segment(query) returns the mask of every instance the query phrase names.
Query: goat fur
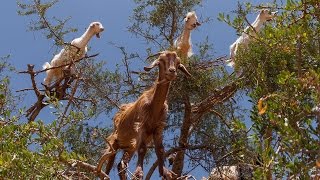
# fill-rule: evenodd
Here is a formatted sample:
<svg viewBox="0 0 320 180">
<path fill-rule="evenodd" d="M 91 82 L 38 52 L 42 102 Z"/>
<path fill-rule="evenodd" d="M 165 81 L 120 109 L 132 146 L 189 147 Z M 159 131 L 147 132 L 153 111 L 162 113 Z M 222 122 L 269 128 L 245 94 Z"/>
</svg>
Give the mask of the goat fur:
<svg viewBox="0 0 320 180">
<path fill-rule="evenodd" d="M 230 59 L 231 60 L 227 61 L 227 65 L 231 67 L 234 67 L 235 63 L 235 57 L 238 50 L 240 46 L 243 47 L 247 48 L 249 43 L 250 42 L 252 38 L 256 38 L 257 37 L 257 33 L 260 32 L 261 29 L 264 23 L 273 19 L 277 12 L 270 12 L 270 10 L 266 9 L 262 9 L 259 14 L 251 25 L 252 26 L 247 26 L 242 34 L 230 47 Z M 253 27 L 254 29 L 250 28 Z"/>
<path fill-rule="evenodd" d="M 196 27 L 201 25 L 198 21 L 195 11 L 191 11 L 193 12 L 188 12 L 185 18 L 184 19 L 185 25 L 184 23 L 184 28 L 181 35 L 175 40 L 174 45 L 174 46 L 177 50 L 179 57 L 181 57 L 183 59 L 189 57 L 190 57 L 193 55 L 192 46 L 191 35 L 191 31 L 195 29 Z"/>
<path fill-rule="evenodd" d="M 104 29 L 104 28 L 100 22 L 91 22 L 88 28 L 82 36 L 73 40 L 70 45 L 65 46 L 60 52 L 61 53 L 56 54 L 52 60 L 51 59 L 51 63 L 47 62 L 43 65 L 43 69 L 49 69 L 46 71 L 47 75 L 45 79 L 44 78 L 44 83 L 46 86 L 50 85 L 53 80 L 57 80 L 63 77 L 63 69 L 67 68 L 67 65 L 71 63 L 73 61 L 75 61 L 84 57 L 87 51 L 87 45 L 90 40 L 95 34 L 97 38 L 100 38 L 100 34 Z M 75 68 L 73 63 L 70 68 L 71 70 L 71 74 L 74 74 Z M 51 69 L 49 68 L 62 66 L 65 65 L 65 67 L 55 68 Z"/>
<path fill-rule="evenodd" d="M 143 68 L 147 71 L 150 71 L 153 67 L 158 66 L 159 70 L 158 80 L 155 83 L 149 90 L 147 90 L 134 102 L 122 105 L 119 111 L 115 115 L 113 120 L 114 124 L 114 132 L 106 139 L 110 147 L 101 158 L 97 167 L 97 171 L 100 171 L 104 161 L 108 160 L 106 167 L 106 172 L 108 175 L 113 165 L 117 150 L 122 149 L 124 152 L 121 162 L 118 164 L 118 168 L 120 179 L 126 179 L 125 172 L 123 171 L 126 167 L 135 151 L 138 151 L 138 161 L 136 170 L 134 174 L 137 179 L 143 179 L 143 163 L 144 157 L 147 151 L 147 145 L 154 141 L 155 149 L 159 164 L 159 175 L 167 179 L 173 179 L 174 174 L 164 167 L 164 148 L 162 143 L 163 137 L 163 132 L 166 122 L 166 115 L 168 110 L 168 106 L 166 100 L 169 89 L 170 82 L 176 78 L 177 74 L 176 70 L 179 69 L 187 75 L 190 76 L 190 74 L 182 64 L 180 64 L 180 59 L 174 51 L 166 51 L 161 53 L 158 59 L 153 62 L 150 66 Z"/>
</svg>

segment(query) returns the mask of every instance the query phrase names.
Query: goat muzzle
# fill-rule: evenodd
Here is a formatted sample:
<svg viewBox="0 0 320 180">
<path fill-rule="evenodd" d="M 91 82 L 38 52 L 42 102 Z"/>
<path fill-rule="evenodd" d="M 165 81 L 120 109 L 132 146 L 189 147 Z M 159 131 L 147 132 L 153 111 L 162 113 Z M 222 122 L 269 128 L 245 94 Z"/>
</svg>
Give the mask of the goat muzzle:
<svg viewBox="0 0 320 180">
<path fill-rule="evenodd" d="M 176 69 L 174 68 L 169 68 L 169 72 L 171 73 L 175 73 L 176 71 Z"/>
</svg>

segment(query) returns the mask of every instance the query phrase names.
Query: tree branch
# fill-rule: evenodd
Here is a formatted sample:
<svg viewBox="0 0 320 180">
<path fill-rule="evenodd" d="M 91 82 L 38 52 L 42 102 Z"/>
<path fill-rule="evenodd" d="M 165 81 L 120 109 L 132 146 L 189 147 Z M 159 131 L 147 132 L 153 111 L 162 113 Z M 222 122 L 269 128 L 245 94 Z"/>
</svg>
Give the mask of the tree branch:
<svg viewBox="0 0 320 180">
<path fill-rule="evenodd" d="M 194 146 L 186 145 L 188 146 L 180 147 L 176 147 L 172 148 L 165 153 L 164 156 L 167 157 L 170 155 L 183 150 L 190 150 L 205 149 L 209 148 L 208 146 L 204 145 L 198 145 Z M 145 179 L 148 180 L 150 180 L 151 177 L 158 165 L 158 160 L 156 160 L 149 170 L 147 174 Z"/>
<path fill-rule="evenodd" d="M 192 106 L 192 112 L 196 114 L 193 117 L 193 119 L 199 119 L 203 114 L 207 113 L 211 110 L 214 105 L 221 103 L 227 100 L 232 96 L 235 94 L 238 89 L 239 85 L 239 83 L 242 78 L 234 82 L 233 82 L 219 90 L 216 90 L 212 95 L 200 102 Z"/>
</svg>

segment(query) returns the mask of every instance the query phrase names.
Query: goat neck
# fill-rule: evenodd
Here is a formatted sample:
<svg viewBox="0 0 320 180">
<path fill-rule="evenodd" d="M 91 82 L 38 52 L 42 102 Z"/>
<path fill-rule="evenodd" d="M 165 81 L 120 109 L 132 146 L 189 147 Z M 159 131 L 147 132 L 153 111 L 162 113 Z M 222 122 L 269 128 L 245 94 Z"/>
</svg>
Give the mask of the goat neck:
<svg viewBox="0 0 320 180">
<path fill-rule="evenodd" d="M 191 32 L 193 30 L 188 29 L 186 25 L 185 24 L 184 29 L 181 36 L 181 42 L 184 44 L 188 44 L 190 42 Z"/>
<path fill-rule="evenodd" d="M 253 29 L 254 28 L 256 32 L 259 32 L 263 25 L 263 24 L 265 21 L 261 19 L 260 14 L 256 17 L 256 18 L 254 22 L 252 24 Z"/>
<path fill-rule="evenodd" d="M 170 85 L 170 81 L 165 79 L 165 74 L 164 67 L 161 66 L 163 65 L 159 65 L 159 73 L 157 82 L 155 84 L 152 89 L 153 89 L 153 94 L 151 102 L 151 105 L 153 110 L 153 114 L 156 115 L 160 113 L 162 111 L 163 107 L 163 106 L 166 101 L 167 96 Z M 165 81 L 167 82 L 164 82 Z"/>
<path fill-rule="evenodd" d="M 83 35 L 79 38 L 78 37 L 78 41 L 74 42 L 76 43 L 75 45 L 80 48 L 82 48 L 86 46 L 90 40 L 95 34 L 92 30 L 89 29 L 91 28 L 88 28 Z"/>
</svg>

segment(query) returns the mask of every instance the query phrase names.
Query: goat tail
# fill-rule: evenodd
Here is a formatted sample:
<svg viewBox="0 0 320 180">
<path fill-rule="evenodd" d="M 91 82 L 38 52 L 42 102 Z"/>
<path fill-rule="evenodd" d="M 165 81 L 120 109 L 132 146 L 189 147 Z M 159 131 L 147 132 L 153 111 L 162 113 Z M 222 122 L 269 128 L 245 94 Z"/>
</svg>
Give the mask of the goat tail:
<svg viewBox="0 0 320 180">
<path fill-rule="evenodd" d="M 43 69 L 47 69 L 52 67 L 51 66 L 49 62 L 45 62 L 47 63 L 43 64 L 42 68 L 43 66 Z M 47 70 L 47 72 L 48 72 L 48 71 Z"/>
</svg>

